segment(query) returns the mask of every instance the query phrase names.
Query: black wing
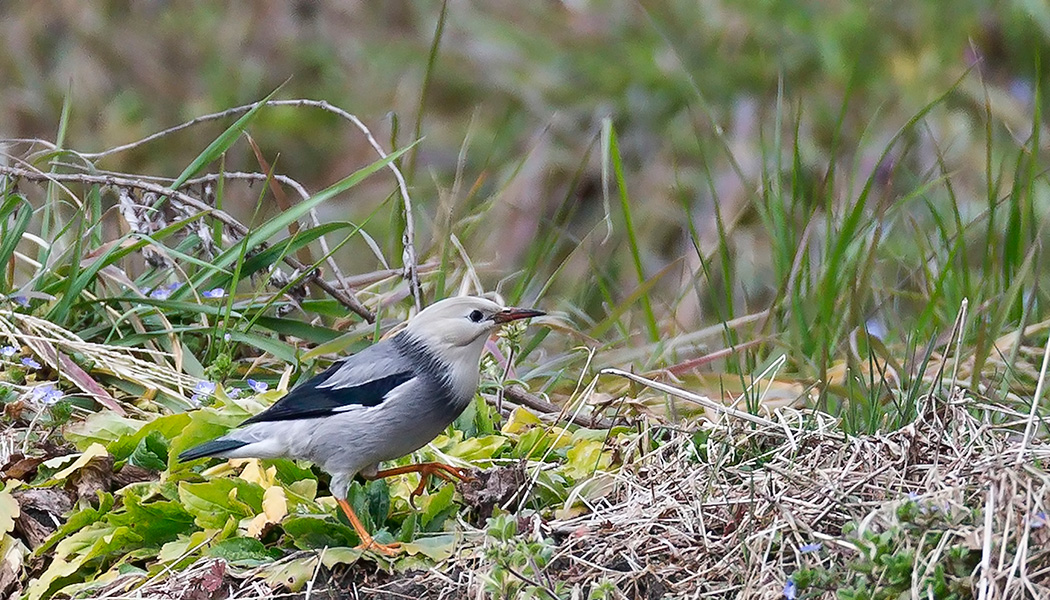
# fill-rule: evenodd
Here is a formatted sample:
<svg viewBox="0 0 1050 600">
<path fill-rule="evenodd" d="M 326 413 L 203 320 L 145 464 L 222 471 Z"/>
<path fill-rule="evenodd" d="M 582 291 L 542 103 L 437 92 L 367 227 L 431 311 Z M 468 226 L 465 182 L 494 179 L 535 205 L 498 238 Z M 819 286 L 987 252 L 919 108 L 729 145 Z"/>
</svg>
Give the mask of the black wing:
<svg viewBox="0 0 1050 600">
<path fill-rule="evenodd" d="M 371 407 L 379 405 L 390 391 L 413 378 L 415 374 L 410 370 L 398 371 L 357 384 L 341 387 L 321 387 L 345 366 L 343 362 L 337 362 L 323 372 L 295 388 L 263 412 L 244 421 L 240 426 L 263 422 L 305 419 L 327 416 L 353 405 Z"/>
</svg>

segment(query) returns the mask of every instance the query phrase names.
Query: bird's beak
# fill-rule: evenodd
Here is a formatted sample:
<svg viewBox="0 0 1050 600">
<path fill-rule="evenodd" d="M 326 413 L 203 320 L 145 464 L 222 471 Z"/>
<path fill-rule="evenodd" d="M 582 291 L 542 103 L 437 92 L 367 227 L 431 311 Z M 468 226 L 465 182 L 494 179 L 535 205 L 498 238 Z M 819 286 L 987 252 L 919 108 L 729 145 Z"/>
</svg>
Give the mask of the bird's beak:
<svg viewBox="0 0 1050 600">
<path fill-rule="evenodd" d="M 509 307 L 492 315 L 492 320 L 497 324 L 501 325 L 512 321 L 546 315 L 546 313 L 537 310 L 521 308 Z"/>
</svg>

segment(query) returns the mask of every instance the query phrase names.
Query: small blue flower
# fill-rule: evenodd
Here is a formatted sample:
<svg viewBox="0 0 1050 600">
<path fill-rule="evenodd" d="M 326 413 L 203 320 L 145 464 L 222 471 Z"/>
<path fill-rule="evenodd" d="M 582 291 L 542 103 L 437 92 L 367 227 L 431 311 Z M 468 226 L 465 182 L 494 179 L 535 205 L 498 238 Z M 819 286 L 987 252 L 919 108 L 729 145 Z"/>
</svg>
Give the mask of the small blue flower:
<svg viewBox="0 0 1050 600">
<path fill-rule="evenodd" d="M 822 544 L 818 542 L 813 543 L 809 543 L 799 547 L 799 553 L 809 553 L 816 552 L 822 549 Z"/>
<path fill-rule="evenodd" d="M 216 389 L 216 385 L 214 382 L 206 381 L 199 381 L 196 385 L 194 389 L 198 394 L 209 395 L 213 394 Z"/>
<path fill-rule="evenodd" d="M 221 288 L 216 288 L 202 292 L 202 296 L 206 298 L 213 299 L 218 299 L 222 298 L 226 296 L 226 292 Z"/>
<path fill-rule="evenodd" d="M 30 303 L 29 299 L 23 295 L 10 296 L 10 300 L 19 305 L 23 307 L 28 307 Z"/>
<path fill-rule="evenodd" d="M 227 396 L 231 399 L 236 399 L 240 397 L 242 393 L 242 389 L 240 388 L 232 387 L 227 390 Z"/>
<path fill-rule="evenodd" d="M 797 586 L 793 580 L 789 578 L 786 582 L 784 587 L 783 594 L 785 600 L 795 600 L 797 597 Z"/>
<path fill-rule="evenodd" d="M 43 402 L 47 405 L 54 405 L 64 397 L 64 394 L 60 391 L 56 389 L 51 389 L 45 394 L 43 398 Z"/>
<path fill-rule="evenodd" d="M 249 386 L 254 392 L 258 393 L 262 393 L 267 391 L 269 387 L 266 382 L 254 380 L 249 378 L 247 382 Z"/>
<path fill-rule="evenodd" d="M 908 499 L 912 501 L 917 501 L 920 497 L 921 499 L 921 495 L 913 491 L 909 491 L 907 494 Z"/>
<path fill-rule="evenodd" d="M 43 366 L 34 359 L 30 357 L 25 357 L 21 359 L 21 364 L 26 367 L 34 370 L 39 369 Z"/>
<path fill-rule="evenodd" d="M 11 358 L 17 353 L 17 349 L 13 346 L 7 345 L 0 348 L 0 355 L 6 358 Z"/>
<path fill-rule="evenodd" d="M 174 282 L 166 285 L 163 289 L 167 290 L 170 293 L 176 291 L 182 284 L 179 282 Z"/>
<path fill-rule="evenodd" d="M 1047 513 L 1044 511 L 1039 511 L 1034 514 L 1030 520 L 1030 527 L 1033 529 L 1038 529 L 1042 528 L 1046 526 L 1048 521 Z"/>
<path fill-rule="evenodd" d="M 194 393 L 190 399 L 190 403 L 195 407 L 201 407 L 203 400 L 207 396 L 203 396 L 199 394 Z"/>
<path fill-rule="evenodd" d="M 171 293 L 170 291 L 164 288 L 158 288 L 153 290 L 150 294 L 151 298 L 159 300 L 165 300 L 169 298 Z"/>
<path fill-rule="evenodd" d="M 34 400 L 40 401 L 47 406 L 53 405 L 63 398 L 64 394 L 62 392 L 55 388 L 53 384 L 47 384 L 49 385 L 37 386 L 31 391 L 30 396 Z"/>
<path fill-rule="evenodd" d="M 225 342 L 229 342 L 232 341 L 232 336 L 231 334 L 227 332 L 228 333 L 224 333 L 223 338 Z"/>
</svg>

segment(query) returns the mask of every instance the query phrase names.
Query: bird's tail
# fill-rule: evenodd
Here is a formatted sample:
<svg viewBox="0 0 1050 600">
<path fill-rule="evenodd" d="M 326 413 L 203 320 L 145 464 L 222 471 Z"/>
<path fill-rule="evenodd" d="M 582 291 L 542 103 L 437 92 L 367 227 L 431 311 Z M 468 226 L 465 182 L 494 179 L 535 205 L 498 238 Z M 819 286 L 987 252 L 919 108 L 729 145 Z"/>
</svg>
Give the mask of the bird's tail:
<svg viewBox="0 0 1050 600">
<path fill-rule="evenodd" d="M 243 441 L 227 438 L 220 438 L 204 443 L 184 451 L 178 457 L 180 461 L 187 461 L 210 456 L 214 456 L 222 453 L 240 448 L 249 444 L 250 442 Z"/>
</svg>

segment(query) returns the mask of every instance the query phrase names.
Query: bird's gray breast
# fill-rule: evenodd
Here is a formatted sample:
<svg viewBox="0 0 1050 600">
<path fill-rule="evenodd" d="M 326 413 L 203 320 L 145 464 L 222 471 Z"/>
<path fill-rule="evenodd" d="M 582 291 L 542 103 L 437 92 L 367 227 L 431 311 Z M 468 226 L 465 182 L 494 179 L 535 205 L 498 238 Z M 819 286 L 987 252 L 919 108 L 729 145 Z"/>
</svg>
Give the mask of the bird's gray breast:
<svg viewBox="0 0 1050 600">
<path fill-rule="evenodd" d="M 368 407 L 355 407 L 318 422 L 317 429 L 312 436 L 314 459 L 327 470 L 359 470 L 366 466 L 403 457 L 424 446 L 440 434 L 458 417 L 473 398 L 473 390 L 468 394 L 457 393 L 450 376 L 452 370 L 423 346 L 402 334 L 392 339 L 405 361 L 411 366 L 414 376 L 388 393 L 379 405 Z"/>
</svg>

